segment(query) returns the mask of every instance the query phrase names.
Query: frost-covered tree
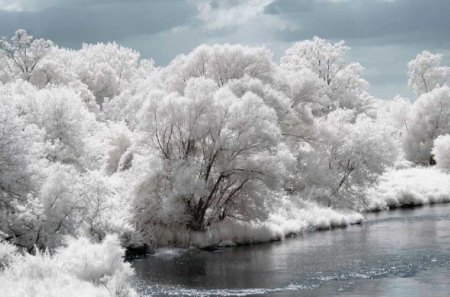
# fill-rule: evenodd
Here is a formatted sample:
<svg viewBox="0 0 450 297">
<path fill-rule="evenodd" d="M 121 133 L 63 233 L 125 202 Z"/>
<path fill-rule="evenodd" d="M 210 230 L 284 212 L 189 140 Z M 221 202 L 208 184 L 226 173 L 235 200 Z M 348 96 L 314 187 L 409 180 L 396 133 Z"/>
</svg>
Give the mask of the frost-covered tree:
<svg viewBox="0 0 450 297">
<path fill-rule="evenodd" d="M 53 47 L 51 51 L 44 56 L 36 66 L 29 80 L 32 84 L 39 88 L 43 88 L 49 85 L 63 85 L 67 86 L 75 84 L 80 80 L 72 65 L 77 61 L 77 52 L 75 51 L 62 48 Z"/>
<path fill-rule="evenodd" d="M 28 198 L 27 195 L 33 188 L 30 166 L 32 160 L 30 151 L 31 143 L 24 131 L 24 122 L 19 118 L 15 109 L 9 101 L 4 97 L 0 95 L 0 239 L 12 240 L 17 235 L 13 228 L 17 220 L 16 204 L 25 204 Z"/>
<path fill-rule="evenodd" d="M 370 106 L 372 100 L 366 91 L 368 84 L 365 80 L 361 78 L 361 74 L 364 69 L 359 63 L 349 63 L 345 60 L 345 56 L 350 48 L 342 41 L 333 44 L 315 36 L 312 40 L 308 40 L 296 43 L 290 48 L 286 50 L 285 54 L 281 59 L 281 67 L 291 71 L 297 72 L 299 76 L 305 76 L 304 70 L 308 70 L 314 73 L 318 78 L 324 82 L 325 88 L 330 101 L 325 108 L 331 111 L 337 108 L 355 109 L 359 112 L 365 112 Z M 325 102 L 322 98 L 320 101 Z"/>
<path fill-rule="evenodd" d="M 313 198 L 323 202 L 328 205 L 351 207 L 361 207 L 364 200 L 361 190 L 375 182 L 378 176 L 394 163 L 396 155 L 395 145 L 391 139 L 390 131 L 379 125 L 375 121 L 364 115 L 360 116 L 355 120 L 355 112 L 338 109 L 319 121 L 319 135 L 316 143 L 299 155 L 299 167 L 301 176 L 299 180 L 298 189 Z"/>
<path fill-rule="evenodd" d="M 43 141 L 46 147 L 46 157 L 51 161 L 59 161 L 64 163 L 81 164 L 84 154 L 84 139 L 95 125 L 95 120 L 93 114 L 88 111 L 82 100 L 77 92 L 71 89 L 63 87 L 53 87 L 41 90 L 35 92 L 34 98 L 30 98 L 29 112 L 26 117 L 29 122 L 35 124 L 45 132 Z"/>
<path fill-rule="evenodd" d="M 137 67 L 139 57 L 138 53 L 130 49 L 119 46 L 114 43 L 104 44 L 100 43 L 95 45 L 90 45 L 84 44 L 82 49 L 77 53 L 78 59 L 74 66 L 76 71 L 82 82 L 86 84 L 96 97 L 98 103 L 101 105 L 105 97 L 111 98 L 119 93 L 122 81 L 131 78 L 133 69 Z"/>
<path fill-rule="evenodd" d="M 333 44 L 327 42 L 327 41 L 315 36 L 312 40 L 308 40 L 296 43 L 294 46 L 285 51 L 285 55 L 281 60 L 281 66 L 287 69 L 296 70 L 309 69 L 318 75 L 327 85 L 331 85 L 336 78 L 338 74 L 346 68 L 346 63 L 343 58 L 350 48 L 346 46 L 344 41 Z"/>
<path fill-rule="evenodd" d="M 62 165 L 58 163 L 47 169 L 47 177 L 42 186 L 38 194 L 40 210 L 37 214 L 36 234 L 33 243 L 41 247 L 48 247 L 53 248 L 58 246 L 61 242 L 61 235 L 74 234 L 78 224 L 77 213 L 81 207 L 81 202 L 76 186 L 78 182 L 79 176 L 76 170 L 72 166 Z"/>
<path fill-rule="evenodd" d="M 129 226 L 125 223 L 122 214 L 127 214 L 128 206 L 123 204 L 123 200 L 116 191 L 116 187 L 110 179 L 99 171 L 89 171 L 81 176 L 80 180 L 77 186 L 77 193 L 79 193 L 79 202 L 80 209 L 79 218 L 80 222 L 78 227 L 88 236 L 97 240 L 101 240 L 109 233 L 115 233 L 121 235 L 128 231 Z M 119 212 L 123 209 L 123 213 Z"/>
<path fill-rule="evenodd" d="M 289 88 L 288 91 L 289 96 L 292 100 L 292 108 L 299 109 L 308 108 L 316 116 L 320 116 L 329 112 L 332 104 L 326 90 L 325 82 L 318 77 L 309 69 L 307 68 L 295 72 L 291 71 L 285 73 Z"/>
<path fill-rule="evenodd" d="M 84 44 L 81 50 L 76 51 L 65 49 L 55 48 L 40 61 L 30 79 L 32 83 L 41 88 L 49 84 L 53 84 L 71 86 L 80 88 L 83 84 L 95 98 L 97 102 L 101 107 L 105 98 L 111 99 L 125 89 L 129 88 L 129 84 L 133 83 L 150 75 L 154 70 L 153 61 L 142 59 L 141 61 L 139 53 L 131 49 L 120 46 L 115 43 L 99 43 L 94 45 Z"/>
<path fill-rule="evenodd" d="M 442 54 L 433 54 L 428 51 L 423 51 L 416 56 L 414 60 L 411 60 L 408 64 L 408 75 L 409 79 L 408 83 L 415 93 L 418 96 L 431 91 L 435 88 L 450 83 L 450 67 L 445 66 L 441 66 Z"/>
<path fill-rule="evenodd" d="M 407 132 L 404 139 L 404 148 L 407 159 L 416 163 L 425 165 L 434 164 L 431 152 L 434 140 L 439 136 L 450 133 L 450 90 L 447 86 L 436 88 L 429 92 L 422 95 L 414 102 L 410 116 L 407 122 Z"/>
<path fill-rule="evenodd" d="M 0 64 L 2 66 L 0 69 L 0 80 L 3 76 L 3 80 L 8 79 L 13 79 L 17 77 L 27 80 L 29 80 L 34 70 L 44 56 L 51 51 L 52 46 L 52 42 L 42 39 L 35 39 L 24 30 L 20 29 L 15 32 L 13 37 L 9 40 L 4 36 L 0 42 L 0 60 L 4 60 Z"/>
<path fill-rule="evenodd" d="M 13 209 L 4 225 L 7 229 L 6 233 L 7 235 L 6 239 L 15 244 L 25 248 L 31 251 L 36 247 L 41 248 L 56 248 L 61 242 L 62 236 L 68 234 L 74 234 L 77 225 L 76 214 L 79 199 L 76 191 L 76 187 L 78 175 L 76 171 L 72 166 L 62 165 L 58 163 L 43 170 L 44 177 L 40 184 L 40 188 L 33 193 L 31 193 L 24 199 L 15 199 L 11 201 Z"/>
<path fill-rule="evenodd" d="M 401 132 L 399 136 L 400 136 L 406 132 L 407 127 L 407 123 L 412 107 L 412 103 L 409 99 L 397 96 L 390 100 L 381 100 L 377 101 L 377 105 L 376 116 L 377 120 L 383 123 L 384 125 L 389 126 Z"/>
<path fill-rule="evenodd" d="M 162 161 L 159 169 L 154 171 L 138 188 L 135 201 L 137 221 L 141 229 L 151 230 L 151 226 L 159 224 L 169 225 L 174 223 L 184 225 L 193 230 L 204 230 L 212 223 L 230 216 L 246 219 L 244 211 L 240 206 L 244 200 L 247 205 L 255 204 L 257 193 L 265 188 L 276 185 L 282 171 L 283 163 L 278 164 L 277 147 L 280 140 L 280 134 L 275 111 L 264 104 L 263 100 L 253 93 L 247 93 L 238 99 L 228 88 L 217 89 L 216 81 L 200 78 L 188 80 L 184 97 L 172 93 L 159 100 L 148 100 L 139 114 L 140 128 L 146 132 Z"/>
<path fill-rule="evenodd" d="M 15 109 L 10 102 L 0 95 L 0 194 L 0 202 L 7 196 L 6 201 L 12 197 L 22 196 L 30 190 L 30 174 L 29 170 L 30 158 L 30 143 L 24 131 L 24 122 L 19 118 Z"/>
</svg>

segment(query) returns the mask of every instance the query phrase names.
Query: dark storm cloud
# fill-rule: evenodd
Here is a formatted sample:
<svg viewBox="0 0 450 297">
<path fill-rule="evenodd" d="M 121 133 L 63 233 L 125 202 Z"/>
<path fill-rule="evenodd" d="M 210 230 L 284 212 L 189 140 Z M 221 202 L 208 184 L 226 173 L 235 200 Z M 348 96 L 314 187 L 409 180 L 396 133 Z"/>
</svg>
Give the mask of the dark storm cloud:
<svg viewBox="0 0 450 297">
<path fill-rule="evenodd" d="M 16 12 L 0 11 L 0 36 L 9 36 L 18 28 L 24 28 L 37 36 L 51 39 L 61 46 L 78 47 L 84 42 L 91 43 L 101 41 L 119 41 L 125 38 L 142 34 L 156 34 L 184 24 L 196 14 L 196 8 L 185 1 L 166 1 L 162 0 L 150 1 L 108 1 L 66 0 L 41 10 Z"/>
</svg>

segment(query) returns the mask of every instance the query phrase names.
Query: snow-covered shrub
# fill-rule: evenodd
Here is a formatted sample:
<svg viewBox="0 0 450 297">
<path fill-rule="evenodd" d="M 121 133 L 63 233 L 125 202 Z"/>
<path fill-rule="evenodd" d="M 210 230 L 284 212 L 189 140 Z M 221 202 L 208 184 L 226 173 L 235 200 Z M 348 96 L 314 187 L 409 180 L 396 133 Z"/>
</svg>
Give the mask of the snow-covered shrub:
<svg viewBox="0 0 450 297">
<path fill-rule="evenodd" d="M 130 222 L 131 216 L 131 199 L 127 199 L 126 188 L 130 186 L 125 177 L 119 176 L 108 177 L 103 173 L 99 171 L 89 171 L 82 175 L 80 181 L 77 186 L 77 193 L 79 193 L 80 207 L 78 231 L 92 238 L 100 240 L 104 238 L 107 233 L 116 234 L 122 238 L 124 244 L 130 244 L 122 237 L 128 237 L 134 230 Z"/>
<path fill-rule="evenodd" d="M 423 167 L 416 167 L 414 168 L 399 169 L 389 171 L 382 175 L 378 183 L 375 187 L 368 189 L 367 193 L 368 205 L 366 210 L 379 210 L 407 206 L 411 206 L 450 202 L 450 174 L 447 174 L 433 167 L 429 168 Z"/>
<path fill-rule="evenodd" d="M 9 265 L 14 259 L 17 255 L 17 249 L 14 245 L 4 241 L 0 239 L 0 270 Z"/>
<path fill-rule="evenodd" d="M 84 238 L 67 240 L 68 247 L 59 248 L 53 256 L 47 252 L 39 252 L 35 255 L 26 254 L 14 256 L 13 260 L 8 262 L 4 270 L 0 270 L 0 282 L 2 286 L 2 296 L 6 297 L 33 296 L 39 297 L 60 296 L 76 297 L 83 296 L 114 297 L 131 297 L 136 295 L 130 284 L 130 278 L 133 274 L 130 264 L 123 262 L 124 251 L 120 246 L 118 238 L 114 236 L 107 236 L 102 243 L 93 243 Z"/>
<path fill-rule="evenodd" d="M 450 136 L 448 133 L 447 135 L 443 135 L 436 138 L 434 142 L 434 146 L 432 152 L 435 160 L 438 167 L 443 169 L 446 170 L 450 170 Z"/>
</svg>

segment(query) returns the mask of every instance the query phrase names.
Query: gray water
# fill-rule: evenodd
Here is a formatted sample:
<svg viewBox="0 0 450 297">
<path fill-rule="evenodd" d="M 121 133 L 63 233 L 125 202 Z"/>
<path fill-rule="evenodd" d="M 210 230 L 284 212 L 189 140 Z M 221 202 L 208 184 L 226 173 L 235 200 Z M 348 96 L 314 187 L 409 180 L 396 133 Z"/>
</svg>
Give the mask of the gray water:
<svg viewBox="0 0 450 297">
<path fill-rule="evenodd" d="M 226 248 L 213 252 L 194 250 L 165 250 L 143 259 L 135 260 L 132 264 L 136 271 L 136 286 L 143 295 L 162 296 L 409 296 L 450 296 L 450 204 L 409 210 L 399 210 L 367 215 L 367 221 L 362 225 L 328 231 L 307 233 L 284 241 L 257 245 Z"/>
</svg>

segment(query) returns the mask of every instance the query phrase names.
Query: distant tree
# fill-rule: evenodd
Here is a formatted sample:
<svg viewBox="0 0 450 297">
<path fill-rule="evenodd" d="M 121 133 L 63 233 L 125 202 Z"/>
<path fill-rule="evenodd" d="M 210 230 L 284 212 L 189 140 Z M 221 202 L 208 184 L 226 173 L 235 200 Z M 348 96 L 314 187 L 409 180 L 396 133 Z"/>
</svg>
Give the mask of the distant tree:
<svg viewBox="0 0 450 297">
<path fill-rule="evenodd" d="M 343 58 L 350 48 L 346 46 L 344 40 L 334 44 L 329 43 L 325 40 L 314 36 L 313 40 L 308 40 L 296 43 L 294 46 L 285 51 L 285 55 L 281 60 L 281 66 L 287 69 L 297 71 L 304 69 L 309 69 L 315 73 L 328 85 L 332 85 L 333 81 L 337 78 L 337 74 L 341 72 L 348 66 Z"/>
<path fill-rule="evenodd" d="M 101 106 L 105 98 L 111 98 L 119 94 L 121 87 L 132 79 L 139 64 L 139 53 L 131 49 L 120 46 L 115 43 L 108 43 L 106 44 L 100 43 L 93 45 L 84 44 L 81 50 L 77 54 L 78 57 L 73 66 L 81 81 L 88 86 L 96 98 L 97 102 Z"/>
<path fill-rule="evenodd" d="M 344 41 L 332 44 L 321 38 L 315 37 L 311 40 L 308 40 L 296 43 L 290 48 L 286 50 L 285 54 L 281 59 L 281 67 L 291 71 L 297 72 L 299 76 L 303 76 L 305 70 L 311 70 L 318 78 L 324 82 L 326 91 L 330 101 L 325 108 L 329 111 L 339 108 L 353 109 L 359 112 L 365 112 L 371 103 L 371 98 L 365 91 L 368 85 L 367 81 L 361 78 L 361 74 L 364 69 L 359 63 L 350 63 L 346 62 L 345 57 L 350 48 L 346 46 Z M 327 102 L 321 99 L 323 103 Z"/>
<path fill-rule="evenodd" d="M 31 75 L 29 81 L 38 88 L 44 88 L 48 85 L 58 85 L 71 86 L 80 83 L 77 73 L 72 65 L 77 59 L 77 52 L 73 50 L 53 47 L 51 51 L 42 58 Z"/>
<path fill-rule="evenodd" d="M 377 119 L 387 125 L 391 126 L 395 129 L 399 131 L 399 137 L 406 132 L 407 128 L 407 123 L 408 119 L 413 103 L 407 98 L 397 96 L 390 100 L 382 100 L 378 101 L 377 115 Z"/>
<path fill-rule="evenodd" d="M 447 84 L 450 80 L 450 67 L 445 66 L 441 66 L 442 54 L 433 54 L 428 51 L 423 51 L 416 56 L 416 58 L 408 63 L 408 75 L 409 79 L 408 83 L 415 93 L 418 96 L 431 91 L 435 88 Z"/>
<path fill-rule="evenodd" d="M 9 40 L 4 37 L 0 42 L 0 59 L 4 59 L 3 66 L 0 71 L 4 72 L 10 79 L 19 77 L 28 81 L 36 67 L 46 54 L 50 52 L 52 48 L 53 42 L 42 39 L 35 39 L 24 30 L 20 29 L 15 32 L 13 37 Z"/>
<path fill-rule="evenodd" d="M 438 136 L 450 133 L 450 90 L 448 86 L 435 88 L 427 93 L 422 94 L 413 104 L 410 116 L 407 122 L 407 132 L 404 139 L 404 148 L 407 159 L 413 162 L 424 165 L 429 165 L 434 163 L 431 153 L 434 141 Z"/>
</svg>

